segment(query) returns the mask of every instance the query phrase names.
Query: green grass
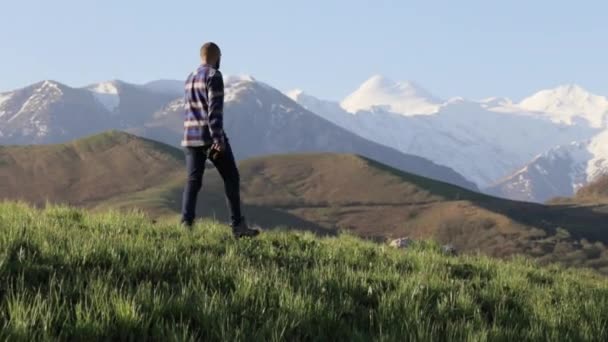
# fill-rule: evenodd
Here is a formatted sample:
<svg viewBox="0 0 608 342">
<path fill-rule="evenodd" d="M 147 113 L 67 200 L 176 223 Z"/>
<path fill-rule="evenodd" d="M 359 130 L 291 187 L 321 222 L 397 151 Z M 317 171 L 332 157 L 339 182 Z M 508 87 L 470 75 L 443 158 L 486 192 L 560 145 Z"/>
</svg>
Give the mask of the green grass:
<svg viewBox="0 0 608 342">
<path fill-rule="evenodd" d="M 22 204 L 0 203 L 0 340 L 140 340 L 184 341 L 192 340 L 265 341 L 334 340 L 427 341 L 608 340 L 608 279 L 588 270 L 568 270 L 555 266 L 543 268 L 524 258 L 504 261 L 478 256 L 446 257 L 433 242 L 422 243 L 407 251 L 396 250 L 344 235 L 334 238 L 318 238 L 311 234 L 282 231 L 265 232 L 260 238 L 252 240 L 233 240 L 227 227 L 211 221 L 200 222 L 191 233 L 170 222 L 152 223 L 144 214 L 108 212 L 92 214 L 82 210 L 58 206 L 37 210 Z"/>
</svg>

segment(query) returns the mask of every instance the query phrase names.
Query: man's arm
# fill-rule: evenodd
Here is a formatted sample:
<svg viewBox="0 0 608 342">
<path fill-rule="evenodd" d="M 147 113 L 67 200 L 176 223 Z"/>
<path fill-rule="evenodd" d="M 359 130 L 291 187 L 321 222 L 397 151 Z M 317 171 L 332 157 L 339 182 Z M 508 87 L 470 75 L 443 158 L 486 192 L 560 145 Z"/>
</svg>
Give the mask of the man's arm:
<svg viewBox="0 0 608 342">
<path fill-rule="evenodd" d="M 214 144 L 223 144 L 224 140 L 223 121 L 224 93 L 224 86 L 222 74 L 218 71 L 214 71 L 216 72 L 207 80 L 208 108 L 209 128 Z"/>
</svg>

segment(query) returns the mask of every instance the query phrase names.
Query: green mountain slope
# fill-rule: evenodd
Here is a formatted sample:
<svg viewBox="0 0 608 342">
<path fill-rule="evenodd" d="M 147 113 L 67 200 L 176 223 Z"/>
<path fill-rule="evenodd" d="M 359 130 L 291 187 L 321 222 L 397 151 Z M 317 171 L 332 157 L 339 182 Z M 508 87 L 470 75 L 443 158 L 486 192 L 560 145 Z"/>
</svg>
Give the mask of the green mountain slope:
<svg viewBox="0 0 608 342">
<path fill-rule="evenodd" d="M 5 202 L 0 209 L 0 340 L 140 340 L 271 341 L 336 340 L 511 341 L 516 340 L 605 341 L 608 337 L 608 279 L 591 272 L 540 267 L 529 260 L 502 261 L 481 256 L 446 257 L 431 243 L 419 243 L 407 251 L 397 250 L 348 236 L 318 238 L 311 234 L 287 232 L 268 232 L 253 240 L 234 240 L 226 227 L 208 221 L 200 224 L 191 232 L 174 224 L 151 224 L 149 218 L 140 214 L 88 213 L 82 210 L 52 206 L 41 211 Z"/>
<path fill-rule="evenodd" d="M 183 165 L 181 153 L 177 150 L 162 144 L 116 131 L 112 131 L 64 144 L 25 146 L 0 146 L 0 198 L 25 200 L 37 204 L 42 204 L 46 201 L 84 205 L 105 200 L 114 196 L 156 186 L 164 182 L 169 174 L 173 173 Z"/>
</svg>

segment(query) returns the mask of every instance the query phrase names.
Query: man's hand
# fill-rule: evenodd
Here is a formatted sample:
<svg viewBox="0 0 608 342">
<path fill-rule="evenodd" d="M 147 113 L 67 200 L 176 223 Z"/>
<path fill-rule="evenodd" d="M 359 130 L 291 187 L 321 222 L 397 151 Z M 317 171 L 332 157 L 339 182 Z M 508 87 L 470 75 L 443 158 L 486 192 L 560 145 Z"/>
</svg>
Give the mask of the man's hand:
<svg viewBox="0 0 608 342">
<path fill-rule="evenodd" d="M 217 141 L 211 145 L 210 156 L 212 160 L 214 160 L 218 158 L 222 155 L 225 150 L 225 142 L 223 141 Z"/>
<path fill-rule="evenodd" d="M 225 143 L 223 142 L 217 142 L 212 145 L 211 149 L 220 153 L 223 153 L 225 149 Z"/>
</svg>

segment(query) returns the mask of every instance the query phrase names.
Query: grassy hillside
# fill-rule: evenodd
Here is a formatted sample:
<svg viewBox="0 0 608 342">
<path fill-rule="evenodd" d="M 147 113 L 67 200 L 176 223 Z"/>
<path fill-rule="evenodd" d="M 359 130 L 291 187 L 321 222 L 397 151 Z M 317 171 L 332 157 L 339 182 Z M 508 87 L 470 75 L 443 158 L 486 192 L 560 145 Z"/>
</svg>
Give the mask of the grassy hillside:
<svg viewBox="0 0 608 342">
<path fill-rule="evenodd" d="M 26 146 L 0 146 L 0 199 L 18 199 L 41 205 L 47 201 L 85 205 L 91 203 L 96 203 L 121 194 L 133 192 L 163 183 L 169 175 L 183 166 L 182 155 L 178 150 L 162 144 L 116 131 L 112 131 L 65 144 Z"/>
<path fill-rule="evenodd" d="M 91 213 L 65 207 L 49 207 L 41 211 L 19 204 L 5 203 L 0 205 L 0 340 L 120 340 L 227 340 L 232 341 L 273 340 L 467 340 L 484 341 L 507 340 L 570 340 L 605 341 L 608 337 L 608 279 L 587 271 L 564 270 L 556 266 L 543 268 L 528 260 L 499 261 L 480 256 L 446 257 L 431 243 L 420 243 L 409 251 L 396 250 L 347 236 L 319 238 L 309 233 L 267 232 L 258 239 L 237 241 L 231 238 L 227 228 L 210 221 L 201 222 L 191 233 L 173 224 L 153 223 L 143 214 Z"/>
<path fill-rule="evenodd" d="M 608 213 L 593 205 L 583 204 L 542 205 L 504 200 L 472 192 L 459 187 L 402 172 L 359 156 L 335 154 L 297 154 L 255 158 L 240 163 L 244 209 L 249 221 L 267 228 L 280 226 L 332 235 L 342 230 L 381 240 L 392 237 L 432 238 L 442 243 L 450 243 L 463 252 L 482 252 L 490 256 L 507 257 L 517 254 L 532 256 L 543 262 L 560 262 L 566 265 L 592 267 L 608 275 Z M 47 199 L 54 202 L 75 204 L 98 210 L 139 208 L 157 217 L 169 216 L 174 219 L 180 209 L 183 184 L 185 179 L 181 150 L 120 132 L 111 132 L 64 145 L 24 147 L 6 147 L 0 150 L 0 156 L 10 156 L 11 160 L 0 165 L 0 173 L 10 180 L 1 184 L 0 195 L 8 199 L 26 199 L 34 203 L 42 203 Z M 227 217 L 222 183 L 216 171 L 208 169 L 198 211 L 201 216 L 222 219 Z"/>
</svg>

